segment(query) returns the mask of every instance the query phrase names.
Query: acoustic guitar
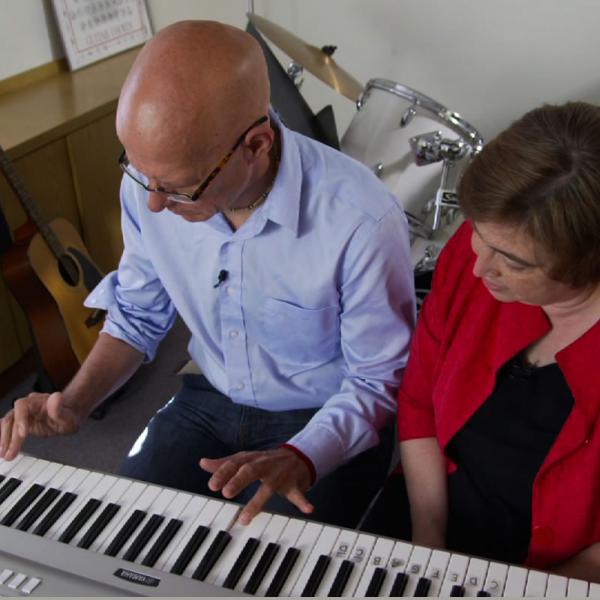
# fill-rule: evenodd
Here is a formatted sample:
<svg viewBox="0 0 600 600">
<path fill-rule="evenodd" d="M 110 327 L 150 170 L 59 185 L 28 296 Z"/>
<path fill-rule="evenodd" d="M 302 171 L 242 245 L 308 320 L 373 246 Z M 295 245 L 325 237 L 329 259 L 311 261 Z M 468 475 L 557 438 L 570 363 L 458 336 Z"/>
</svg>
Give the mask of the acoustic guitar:
<svg viewBox="0 0 600 600">
<path fill-rule="evenodd" d="M 5 151 L 0 145 L 0 169 L 28 216 L 28 221 L 14 232 L 14 243 L 2 257 L 1 264 L 2 273 L 8 287 L 27 316 L 34 341 L 47 376 L 55 389 L 61 389 L 68 383 L 95 343 L 104 320 L 104 311 L 86 308 L 83 304 L 85 298 L 101 279 L 102 274 L 91 258 L 75 228 L 66 219 L 58 218 L 47 223 L 39 209 L 27 191 Z"/>
</svg>

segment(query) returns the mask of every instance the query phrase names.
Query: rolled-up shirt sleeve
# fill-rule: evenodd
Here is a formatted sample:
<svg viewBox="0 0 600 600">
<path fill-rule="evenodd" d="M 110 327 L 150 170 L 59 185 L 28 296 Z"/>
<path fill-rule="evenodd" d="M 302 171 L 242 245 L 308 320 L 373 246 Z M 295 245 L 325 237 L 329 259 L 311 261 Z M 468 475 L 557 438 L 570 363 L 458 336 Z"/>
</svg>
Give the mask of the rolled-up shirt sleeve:
<svg viewBox="0 0 600 600">
<path fill-rule="evenodd" d="M 175 321 L 176 311 L 172 302 L 159 279 L 147 255 L 136 211 L 145 207 L 132 188 L 133 182 L 124 179 L 121 185 L 122 230 L 124 243 L 124 250 L 117 270 L 108 274 L 89 295 L 84 303 L 87 307 L 107 310 L 107 314 L 102 331 L 125 342 L 144 354 L 146 362 L 152 361 L 160 343 Z"/>
<path fill-rule="evenodd" d="M 413 272 L 410 257 L 406 219 L 401 209 L 396 205 L 380 219 L 363 223 L 351 238 L 343 258 L 340 270 L 340 333 L 345 372 L 339 391 L 328 399 L 303 430 L 288 441 L 312 461 L 318 478 L 323 477 L 345 462 L 379 443 L 379 431 L 392 422 L 396 411 L 396 392 L 407 361 L 409 344 L 415 321 L 415 301 Z"/>
</svg>

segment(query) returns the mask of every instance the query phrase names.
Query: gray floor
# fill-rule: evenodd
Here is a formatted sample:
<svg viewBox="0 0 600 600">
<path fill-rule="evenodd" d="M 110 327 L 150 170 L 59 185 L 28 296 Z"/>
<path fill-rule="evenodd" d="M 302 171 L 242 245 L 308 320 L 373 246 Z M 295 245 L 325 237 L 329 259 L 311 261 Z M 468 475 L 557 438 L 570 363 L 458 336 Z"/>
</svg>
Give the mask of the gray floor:
<svg viewBox="0 0 600 600">
<path fill-rule="evenodd" d="M 153 414 L 167 402 L 180 385 L 180 377 L 174 375 L 187 360 L 186 346 L 189 333 L 179 320 L 161 345 L 156 358 L 152 363 L 143 365 L 127 385 L 123 394 L 111 403 L 104 417 L 99 420 L 89 419 L 76 435 L 49 438 L 31 438 L 25 441 L 24 451 L 33 456 L 70 465 L 106 472 L 114 472 Z M 33 375 L 0 400 L 0 416 L 10 408 L 13 400 L 30 392 L 35 378 Z"/>
</svg>

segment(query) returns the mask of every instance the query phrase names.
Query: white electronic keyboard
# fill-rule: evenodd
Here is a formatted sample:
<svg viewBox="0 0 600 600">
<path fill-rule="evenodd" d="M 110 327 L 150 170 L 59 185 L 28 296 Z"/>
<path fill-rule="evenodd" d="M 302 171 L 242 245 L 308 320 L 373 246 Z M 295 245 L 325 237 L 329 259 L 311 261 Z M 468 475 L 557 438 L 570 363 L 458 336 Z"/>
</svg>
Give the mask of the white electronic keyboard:
<svg viewBox="0 0 600 600">
<path fill-rule="evenodd" d="M 11 462 L 0 461 L 0 596 L 237 596 L 246 594 L 261 596 L 432 596 L 582 597 L 600 598 L 600 585 L 429 548 L 323 524 L 263 512 L 246 528 L 235 523 L 240 505 L 21 455 Z"/>
</svg>

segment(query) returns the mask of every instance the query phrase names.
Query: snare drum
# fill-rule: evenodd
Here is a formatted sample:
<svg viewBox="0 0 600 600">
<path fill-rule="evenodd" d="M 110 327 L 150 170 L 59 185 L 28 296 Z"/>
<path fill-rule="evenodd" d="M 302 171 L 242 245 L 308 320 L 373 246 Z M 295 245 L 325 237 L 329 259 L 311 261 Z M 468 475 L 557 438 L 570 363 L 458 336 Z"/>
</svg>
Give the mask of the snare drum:
<svg viewBox="0 0 600 600">
<path fill-rule="evenodd" d="M 341 140 L 341 150 L 371 168 L 398 198 L 409 215 L 413 264 L 417 271 L 432 271 L 440 250 L 459 224 L 460 219 L 455 219 L 428 236 L 423 233 L 432 223 L 431 204 L 438 194 L 454 196 L 459 177 L 472 156 L 481 150 L 484 142 L 478 131 L 456 113 L 449 110 L 431 98 L 404 85 L 386 79 L 372 79 L 367 84 L 357 103 L 358 110 Z M 448 158 L 426 163 L 417 160 L 416 141 L 425 137 L 441 141 L 440 147 L 456 146 L 461 148 L 461 152 Z"/>
</svg>

